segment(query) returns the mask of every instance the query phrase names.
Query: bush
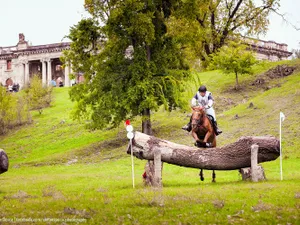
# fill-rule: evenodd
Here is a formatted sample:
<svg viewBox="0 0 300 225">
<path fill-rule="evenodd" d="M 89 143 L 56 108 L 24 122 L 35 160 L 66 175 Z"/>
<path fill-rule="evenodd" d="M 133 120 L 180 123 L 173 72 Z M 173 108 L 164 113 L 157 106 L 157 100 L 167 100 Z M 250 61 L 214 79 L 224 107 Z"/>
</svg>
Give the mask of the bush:
<svg viewBox="0 0 300 225">
<path fill-rule="evenodd" d="M 5 134 L 8 130 L 17 126 L 23 125 L 31 122 L 31 118 L 26 100 L 21 96 L 19 94 L 11 93 L 6 91 L 6 88 L 0 86 L 0 135 L 1 135 Z"/>
<path fill-rule="evenodd" d="M 43 87 L 42 82 L 38 75 L 36 75 L 31 79 L 29 89 L 28 87 L 25 91 L 27 96 L 28 103 L 30 107 L 30 110 L 37 110 L 41 115 L 42 113 L 44 108 L 49 107 L 52 100 L 52 87 Z"/>
</svg>

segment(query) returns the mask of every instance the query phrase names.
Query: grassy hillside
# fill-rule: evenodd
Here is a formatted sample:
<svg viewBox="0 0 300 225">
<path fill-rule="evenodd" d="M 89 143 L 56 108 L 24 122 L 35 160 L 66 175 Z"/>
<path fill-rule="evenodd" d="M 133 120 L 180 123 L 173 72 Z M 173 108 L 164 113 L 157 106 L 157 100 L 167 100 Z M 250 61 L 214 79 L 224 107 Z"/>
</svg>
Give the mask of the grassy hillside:
<svg viewBox="0 0 300 225">
<path fill-rule="evenodd" d="M 55 99 L 51 107 L 44 110 L 43 114 L 33 113 L 33 124 L 12 131 L 7 135 L 0 138 L 0 147 L 6 151 L 10 160 L 10 168 L 7 173 L 0 175 L 0 224 L 10 224 L 9 219 L 33 219 L 38 224 L 52 224 L 44 218 L 57 219 L 57 224 L 67 224 L 71 222 L 94 224 L 288 224 L 300 224 L 300 154 L 298 150 L 300 143 L 299 137 L 300 129 L 300 72 L 296 72 L 291 76 L 273 80 L 268 85 L 274 87 L 268 90 L 261 86 L 251 85 L 257 76 L 279 63 L 269 63 L 255 68 L 255 75 L 241 76 L 242 91 L 234 91 L 234 76 L 224 75 L 217 71 L 194 74 L 196 82 L 200 81 L 208 86 L 216 98 L 217 119 L 224 133 L 218 137 L 218 145 L 224 145 L 246 135 L 273 135 L 278 136 L 279 112 L 283 111 L 287 117 L 283 124 L 284 181 L 279 181 L 279 160 L 263 164 L 269 181 L 255 184 L 243 182 L 236 171 L 217 171 L 217 184 L 210 183 L 211 172 L 205 171 L 205 182 L 200 182 L 197 170 L 168 165 L 164 165 L 163 178 L 164 187 L 162 192 L 143 187 L 141 176 L 145 162 L 135 159 L 135 177 L 137 186 L 134 191 L 131 186 L 131 174 L 130 159 L 125 152 L 127 143 L 125 130 L 123 126 L 113 130 L 93 131 L 86 130 L 84 126 L 86 121 L 78 122 L 70 120 L 70 112 L 74 104 L 68 99 L 68 88 L 58 88 L 53 91 Z M 152 115 L 154 132 L 156 136 L 187 145 L 192 145 L 192 138 L 185 132 L 180 129 L 189 119 L 184 111 L 167 112 L 162 109 Z M 191 83 L 187 89 L 186 96 L 188 102 L 199 84 Z M 141 121 L 138 117 L 134 122 L 134 127 L 139 130 Z M 299 65 L 298 60 L 289 62 L 279 62 Z M 23 221 L 22 224 L 32 224 L 32 221 Z M 248 108 L 251 101 L 255 107 Z"/>
</svg>

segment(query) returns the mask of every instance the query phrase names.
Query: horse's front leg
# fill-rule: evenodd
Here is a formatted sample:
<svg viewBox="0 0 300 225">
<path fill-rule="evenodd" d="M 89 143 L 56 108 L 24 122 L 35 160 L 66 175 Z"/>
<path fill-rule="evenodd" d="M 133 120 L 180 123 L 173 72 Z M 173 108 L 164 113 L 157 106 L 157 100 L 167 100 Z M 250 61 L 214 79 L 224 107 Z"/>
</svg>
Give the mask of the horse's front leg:
<svg viewBox="0 0 300 225">
<path fill-rule="evenodd" d="M 204 140 L 203 141 L 206 148 L 210 148 L 213 147 L 213 143 L 209 143 L 207 142 L 210 137 L 212 134 L 210 131 L 208 131 L 205 136 Z"/>
<path fill-rule="evenodd" d="M 210 131 L 208 131 L 205 136 L 203 141 L 204 141 L 206 144 L 209 138 L 212 134 Z"/>
<path fill-rule="evenodd" d="M 192 135 L 196 142 L 200 142 L 200 138 L 199 140 L 197 133 L 193 130 L 192 131 Z"/>
<path fill-rule="evenodd" d="M 216 178 L 215 170 L 213 170 L 212 175 L 212 182 L 216 182 L 215 178 Z"/>
</svg>

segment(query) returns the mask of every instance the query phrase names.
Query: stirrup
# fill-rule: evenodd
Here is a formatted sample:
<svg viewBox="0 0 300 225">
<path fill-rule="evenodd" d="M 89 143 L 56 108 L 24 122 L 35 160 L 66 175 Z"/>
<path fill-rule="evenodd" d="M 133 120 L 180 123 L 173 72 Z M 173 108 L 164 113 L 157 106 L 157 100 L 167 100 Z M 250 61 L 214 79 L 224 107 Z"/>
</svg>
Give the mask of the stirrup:
<svg viewBox="0 0 300 225">
<path fill-rule="evenodd" d="M 223 133 L 223 131 L 218 129 L 217 128 L 216 134 L 217 136 Z"/>
<path fill-rule="evenodd" d="M 186 130 L 184 131 L 190 132 L 191 131 L 191 127 L 187 125 L 184 126 L 180 129 Z"/>
</svg>

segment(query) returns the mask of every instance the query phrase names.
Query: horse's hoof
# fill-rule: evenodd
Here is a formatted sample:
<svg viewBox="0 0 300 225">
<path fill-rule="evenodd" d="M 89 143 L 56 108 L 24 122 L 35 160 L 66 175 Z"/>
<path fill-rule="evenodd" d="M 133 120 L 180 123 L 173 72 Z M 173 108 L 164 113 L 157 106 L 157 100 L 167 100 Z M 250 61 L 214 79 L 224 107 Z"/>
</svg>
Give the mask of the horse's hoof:
<svg viewBox="0 0 300 225">
<path fill-rule="evenodd" d="M 212 183 L 216 183 L 216 181 L 214 180 L 212 180 Z"/>
<path fill-rule="evenodd" d="M 200 178 L 201 181 L 204 181 L 204 178 Z"/>
</svg>

